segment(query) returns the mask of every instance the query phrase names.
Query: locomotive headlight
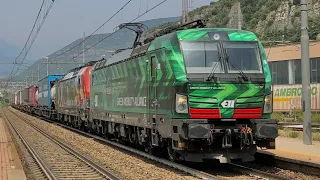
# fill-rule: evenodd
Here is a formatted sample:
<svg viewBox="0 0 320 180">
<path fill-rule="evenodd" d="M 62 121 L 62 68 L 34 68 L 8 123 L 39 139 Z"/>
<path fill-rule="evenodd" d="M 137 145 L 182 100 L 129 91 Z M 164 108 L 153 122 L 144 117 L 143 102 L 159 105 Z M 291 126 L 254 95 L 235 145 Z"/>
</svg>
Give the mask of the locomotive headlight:
<svg viewBox="0 0 320 180">
<path fill-rule="evenodd" d="M 272 104 L 272 94 L 265 96 L 264 103 L 264 113 L 272 113 L 273 110 L 272 107 L 273 109 Z"/>
<path fill-rule="evenodd" d="M 176 95 L 176 112 L 179 113 L 188 113 L 188 108 L 187 97 L 183 95 L 177 94 Z"/>
</svg>

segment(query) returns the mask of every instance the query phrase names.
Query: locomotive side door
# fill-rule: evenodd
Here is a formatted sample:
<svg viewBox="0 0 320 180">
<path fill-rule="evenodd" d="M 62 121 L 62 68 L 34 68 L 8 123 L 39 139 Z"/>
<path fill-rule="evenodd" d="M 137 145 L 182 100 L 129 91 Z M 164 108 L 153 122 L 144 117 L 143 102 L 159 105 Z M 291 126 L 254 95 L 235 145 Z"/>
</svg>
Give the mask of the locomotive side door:
<svg viewBox="0 0 320 180">
<path fill-rule="evenodd" d="M 156 119 L 157 111 L 158 105 L 159 107 L 157 96 L 157 72 L 158 66 L 157 59 L 154 53 L 150 55 L 150 56 L 148 71 L 148 123 L 149 121 L 151 125 L 155 125 Z"/>
</svg>

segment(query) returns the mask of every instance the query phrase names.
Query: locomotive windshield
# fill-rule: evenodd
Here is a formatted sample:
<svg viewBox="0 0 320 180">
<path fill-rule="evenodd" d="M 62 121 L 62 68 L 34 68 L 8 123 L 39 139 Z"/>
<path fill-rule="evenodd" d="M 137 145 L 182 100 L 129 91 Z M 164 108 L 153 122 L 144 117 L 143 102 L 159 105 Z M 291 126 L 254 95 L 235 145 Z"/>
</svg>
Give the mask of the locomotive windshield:
<svg viewBox="0 0 320 180">
<path fill-rule="evenodd" d="M 217 42 L 205 42 L 193 41 L 191 42 L 181 42 L 183 52 L 184 56 L 185 64 L 187 68 L 188 73 L 198 73 L 196 72 L 210 73 L 212 69 L 212 67 L 216 66 L 214 73 L 220 73 L 224 72 L 222 65 L 219 60 L 219 56 L 218 49 L 219 43 Z"/>
<path fill-rule="evenodd" d="M 262 71 L 261 62 L 258 45 L 256 42 L 242 41 L 208 41 L 204 42 L 200 41 L 182 41 L 181 44 L 184 57 L 185 64 L 188 73 L 211 73 L 212 70 L 214 74 L 215 73 L 224 73 L 224 63 L 227 68 L 228 73 L 239 73 L 239 69 L 240 70 L 245 73 L 261 73 Z"/>
<path fill-rule="evenodd" d="M 223 46 L 225 50 L 227 59 L 230 63 L 227 63 L 228 71 L 230 73 L 238 73 L 240 69 L 241 70 L 246 73 L 261 73 L 262 71 L 260 55 L 258 46 L 256 42 L 240 41 L 223 41 Z"/>
</svg>

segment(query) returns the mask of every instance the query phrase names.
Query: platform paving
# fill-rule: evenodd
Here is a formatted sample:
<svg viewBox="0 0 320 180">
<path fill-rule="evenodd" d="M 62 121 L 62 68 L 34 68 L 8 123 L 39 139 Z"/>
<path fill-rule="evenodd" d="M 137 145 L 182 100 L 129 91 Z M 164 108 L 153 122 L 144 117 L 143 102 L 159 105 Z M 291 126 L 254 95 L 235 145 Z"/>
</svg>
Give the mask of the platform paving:
<svg viewBox="0 0 320 180">
<path fill-rule="evenodd" d="M 276 138 L 276 149 L 274 150 L 258 150 L 258 152 L 271 154 L 280 159 L 281 158 L 294 161 L 305 162 L 305 164 L 309 164 L 320 168 L 320 142 L 316 141 L 313 141 L 312 145 L 304 145 L 302 139 L 295 139 L 289 138 L 280 137 Z"/>
<path fill-rule="evenodd" d="M 25 180 L 27 179 L 23 170 L 23 168 L 16 149 L 13 143 L 10 135 L 5 124 L 4 120 L 0 118 L 0 180 Z"/>
</svg>

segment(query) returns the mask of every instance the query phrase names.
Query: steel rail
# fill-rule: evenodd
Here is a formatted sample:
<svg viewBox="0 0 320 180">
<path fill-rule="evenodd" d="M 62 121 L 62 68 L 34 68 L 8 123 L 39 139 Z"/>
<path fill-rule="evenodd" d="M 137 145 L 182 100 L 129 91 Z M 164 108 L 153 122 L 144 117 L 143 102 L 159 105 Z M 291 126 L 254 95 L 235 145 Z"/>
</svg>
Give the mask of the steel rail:
<svg viewBox="0 0 320 180">
<path fill-rule="evenodd" d="M 139 150 L 120 144 L 116 142 L 111 141 L 96 135 L 91 134 L 75 128 L 71 127 L 68 126 L 59 122 L 53 121 L 47 118 L 37 116 L 37 118 L 44 120 L 48 122 L 64 128 L 85 136 L 110 145 L 114 147 L 122 149 L 131 153 L 136 154 L 145 158 L 152 160 L 170 167 L 192 175 L 198 178 L 205 179 L 223 179 L 225 178 L 218 177 L 211 174 L 206 173 L 202 171 L 191 168 L 188 167 L 180 164 L 169 161 L 168 160 L 151 155 Z M 224 164 L 223 166 L 227 169 L 228 169 L 245 174 L 259 178 L 263 178 L 272 180 L 275 179 L 286 180 L 291 179 L 285 177 L 269 173 L 251 168 L 236 164 L 232 163 L 228 163 L 230 164 Z"/>
<path fill-rule="evenodd" d="M 88 137 L 94 138 L 94 139 L 110 145 L 124 150 L 129 152 L 157 162 L 161 164 L 165 165 L 183 172 L 194 176 L 195 177 L 202 179 L 209 180 L 221 180 L 225 178 L 218 177 L 198 170 L 190 168 L 186 166 L 166 160 L 162 158 L 157 157 L 153 155 L 148 154 L 139 150 L 134 149 L 130 147 L 126 146 L 120 144 L 103 138 L 95 135 L 90 134 L 74 128 L 46 119 L 47 120 L 57 125 L 77 133 L 84 135 Z"/>
<path fill-rule="evenodd" d="M 19 137 L 30 154 L 37 163 L 38 165 L 44 173 L 46 177 L 50 180 L 57 180 L 57 178 L 48 167 L 44 162 L 33 148 L 26 140 L 16 127 L 10 122 L 7 116 L 4 112 L 2 108 L 1 109 L 1 113 L 2 113 L 4 118 L 8 124 L 9 125 L 12 127 L 15 132 Z"/>
<path fill-rule="evenodd" d="M 254 176 L 258 178 L 264 178 L 270 180 L 290 180 L 290 178 L 288 178 L 281 176 L 270 173 L 269 173 L 262 171 L 251 168 L 244 166 L 232 163 L 228 163 L 230 164 L 226 164 L 227 168 L 229 168 L 233 170 L 234 171 L 243 172 L 241 173 L 247 174 L 251 176 Z"/>
<path fill-rule="evenodd" d="M 78 129 L 73 128 L 65 125 L 58 122 L 53 121 L 47 118 L 41 117 L 37 117 L 39 118 L 46 121 L 69 130 L 85 136 L 88 137 L 92 138 L 96 140 L 112 146 L 140 156 L 145 158 L 156 162 L 172 168 L 201 179 L 210 180 L 224 180 L 224 178 L 213 175 L 202 171 L 191 168 L 188 167 L 165 159 L 157 157 L 136 149 L 108 140 L 101 137 L 84 132 Z"/>
<path fill-rule="evenodd" d="M 9 110 L 11 113 L 17 117 L 22 120 L 40 133 L 58 145 L 63 149 L 88 165 L 98 172 L 106 178 L 112 180 L 120 180 L 121 178 L 116 175 L 112 172 L 102 166 L 101 166 L 94 162 L 90 159 L 83 155 L 73 148 L 65 143 L 64 143 L 60 141 L 56 138 L 46 133 L 45 131 L 29 122 L 26 118 L 19 115 L 18 115 L 10 110 Z"/>
</svg>

